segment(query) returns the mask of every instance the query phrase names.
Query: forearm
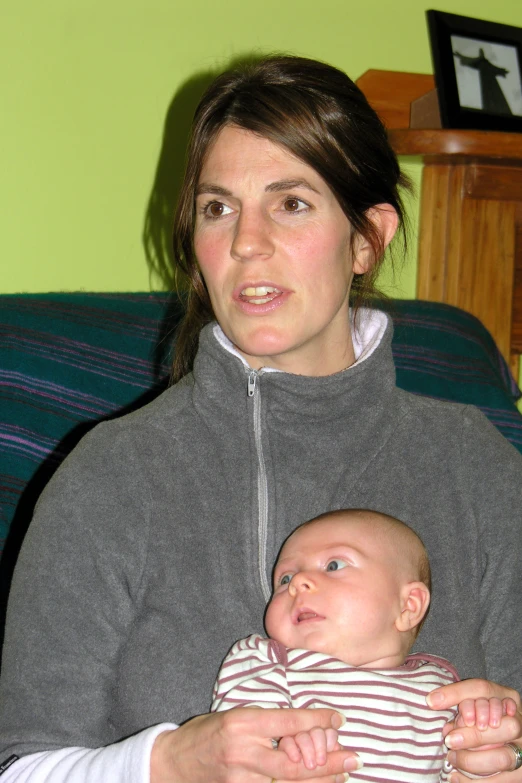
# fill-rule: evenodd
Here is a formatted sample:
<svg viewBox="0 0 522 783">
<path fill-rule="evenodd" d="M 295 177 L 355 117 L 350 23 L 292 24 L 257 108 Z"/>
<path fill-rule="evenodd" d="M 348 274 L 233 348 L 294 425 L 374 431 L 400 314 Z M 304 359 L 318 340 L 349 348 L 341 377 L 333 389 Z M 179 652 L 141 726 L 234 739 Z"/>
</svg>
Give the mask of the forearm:
<svg viewBox="0 0 522 783">
<path fill-rule="evenodd" d="M 93 783 L 150 783 L 150 761 L 152 748 L 156 739 L 162 732 L 178 728 L 175 724 L 160 724 L 115 744 L 100 749 L 70 748 L 35 753 L 23 757 L 10 766 L 2 775 L 2 783 Z"/>
</svg>

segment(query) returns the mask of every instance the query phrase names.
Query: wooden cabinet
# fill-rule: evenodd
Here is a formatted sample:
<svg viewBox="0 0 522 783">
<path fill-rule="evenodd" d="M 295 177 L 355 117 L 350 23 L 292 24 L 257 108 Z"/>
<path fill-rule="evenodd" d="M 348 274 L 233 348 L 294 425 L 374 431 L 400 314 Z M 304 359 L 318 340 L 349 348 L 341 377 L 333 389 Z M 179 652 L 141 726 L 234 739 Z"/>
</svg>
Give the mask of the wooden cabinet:
<svg viewBox="0 0 522 783">
<path fill-rule="evenodd" d="M 476 315 L 489 329 L 517 378 L 519 356 L 522 352 L 522 134 L 494 132 L 411 127 L 415 109 L 421 125 L 437 125 L 436 96 L 432 76 L 372 71 L 364 75 L 358 83 L 387 125 L 391 143 L 397 154 L 421 156 L 424 163 L 420 210 L 417 298 L 456 305 Z M 371 88 L 377 81 L 380 85 L 378 90 Z"/>
</svg>

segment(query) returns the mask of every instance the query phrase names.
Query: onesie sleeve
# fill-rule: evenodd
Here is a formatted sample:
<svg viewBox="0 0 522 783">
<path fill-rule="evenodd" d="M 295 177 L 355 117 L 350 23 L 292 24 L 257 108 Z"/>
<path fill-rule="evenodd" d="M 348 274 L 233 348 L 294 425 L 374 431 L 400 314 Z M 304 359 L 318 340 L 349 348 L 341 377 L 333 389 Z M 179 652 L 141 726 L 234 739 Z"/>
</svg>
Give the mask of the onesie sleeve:
<svg viewBox="0 0 522 783">
<path fill-rule="evenodd" d="M 237 642 L 233 646 L 223 662 L 214 686 L 212 712 L 222 711 L 237 707 L 285 708 L 292 706 L 288 687 L 284 659 L 285 653 L 277 643 L 256 634 Z"/>
<path fill-rule="evenodd" d="M 142 578 L 148 544 L 149 496 L 143 469 L 128 434 L 112 423 L 98 425 L 80 444 L 58 470 L 40 498 L 15 569 L 8 608 L 0 690 L 0 760 L 12 754 L 19 756 L 66 747 L 97 748 L 120 739 L 111 720 L 119 655 L 140 601 Z"/>
<path fill-rule="evenodd" d="M 476 521 L 481 553 L 481 583 L 479 596 L 481 615 L 481 634 L 488 679 L 515 688 L 522 694 L 522 635 L 520 631 L 520 606 L 522 595 L 522 456 L 477 409 L 467 408 L 465 417 L 462 462 L 469 499 Z M 455 528 L 458 535 L 458 519 Z"/>
</svg>

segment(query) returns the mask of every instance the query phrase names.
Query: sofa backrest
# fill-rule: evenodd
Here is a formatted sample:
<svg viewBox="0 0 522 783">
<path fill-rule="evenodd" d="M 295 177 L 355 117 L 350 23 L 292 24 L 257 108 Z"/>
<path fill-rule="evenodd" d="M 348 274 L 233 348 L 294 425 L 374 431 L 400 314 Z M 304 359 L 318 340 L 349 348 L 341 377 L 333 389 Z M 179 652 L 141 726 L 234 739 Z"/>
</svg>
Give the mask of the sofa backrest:
<svg viewBox="0 0 522 783">
<path fill-rule="evenodd" d="M 182 311 L 180 300 L 163 293 L 94 294 L 0 295 L 0 549 L 7 540 L 6 558 L 13 559 L 30 520 L 37 497 L 60 462 L 88 429 L 100 420 L 133 410 L 159 394 L 167 385 L 174 332 Z M 418 301 L 394 300 L 379 305 L 390 312 L 395 326 L 393 349 L 399 386 L 416 393 L 477 405 L 518 449 L 522 451 L 522 418 L 515 405 L 520 393 L 490 335 L 475 317 L 449 306 Z"/>
</svg>

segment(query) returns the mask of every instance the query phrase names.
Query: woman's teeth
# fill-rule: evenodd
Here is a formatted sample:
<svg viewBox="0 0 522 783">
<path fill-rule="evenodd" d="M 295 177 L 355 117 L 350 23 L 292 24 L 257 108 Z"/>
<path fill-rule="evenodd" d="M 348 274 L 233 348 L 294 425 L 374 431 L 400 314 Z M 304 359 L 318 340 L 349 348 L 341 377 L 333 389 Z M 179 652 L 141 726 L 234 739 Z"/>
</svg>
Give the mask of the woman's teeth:
<svg viewBox="0 0 522 783">
<path fill-rule="evenodd" d="M 263 304 L 271 301 L 275 295 L 280 294 L 280 290 L 274 287 L 264 286 L 259 286 L 257 287 L 247 287 L 241 291 L 241 296 L 246 299 L 248 299 L 250 303 L 257 304 Z"/>
</svg>

